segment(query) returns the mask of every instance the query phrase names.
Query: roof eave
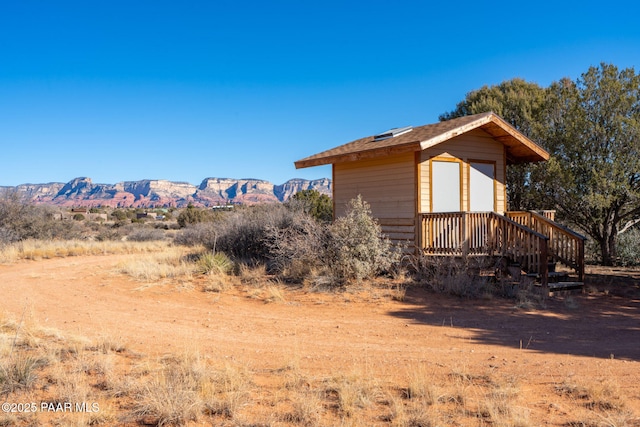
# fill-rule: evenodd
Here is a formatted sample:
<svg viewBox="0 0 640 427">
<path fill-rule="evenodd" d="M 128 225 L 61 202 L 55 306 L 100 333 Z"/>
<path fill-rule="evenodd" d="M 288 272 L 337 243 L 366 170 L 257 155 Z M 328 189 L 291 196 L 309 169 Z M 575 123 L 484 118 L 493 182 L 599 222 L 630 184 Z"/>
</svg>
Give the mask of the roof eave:
<svg viewBox="0 0 640 427">
<path fill-rule="evenodd" d="M 411 152 L 420 151 L 421 147 L 419 141 L 413 141 L 399 145 L 376 148 L 368 150 L 349 153 L 326 156 L 314 157 L 314 156 L 294 162 L 296 169 L 331 164 L 349 162 L 383 157 L 395 154 L 401 154 Z"/>
<path fill-rule="evenodd" d="M 491 124 L 487 123 L 483 126 L 488 127 L 492 124 L 497 125 L 502 130 L 507 134 L 503 136 L 491 135 L 497 140 L 504 144 L 508 151 L 515 145 L 520 147 L 519 151 L 523 151 L 522 155 L 515 153 L 511 154 L 513 163 L 528 163 L 546 161 L 550 158 L 550 154 L 546 150 L 510 125 L 499 116 L 492 114 L 490 122 Z M 509 141 L 515 142 L 515 144 L 509 144 Z M 484 129 L 489 133 L 491 134 L 490 130 Z"/>
<path fill-rule="evenodd" d="M 491 113 L 465 125 L 456 128 L 421 142 L 421 149 L 423 150 L 434 146 L 468 132 L 478 128 L 485 130 L 495 139 L 504 145 L 509 153 L 508 160 L 508 164 L 517 164 L 539 162 L 548 160 L 550 156 L 548 152 L 495 114 Z M 495 125 L 503 131 L 505 135 L 499 135 L 492 133 L 490 129 L 491 125 Z M 523 154 L 513 153 L 512 149 L 515 146 L 519 147 Z"/>
</svg>

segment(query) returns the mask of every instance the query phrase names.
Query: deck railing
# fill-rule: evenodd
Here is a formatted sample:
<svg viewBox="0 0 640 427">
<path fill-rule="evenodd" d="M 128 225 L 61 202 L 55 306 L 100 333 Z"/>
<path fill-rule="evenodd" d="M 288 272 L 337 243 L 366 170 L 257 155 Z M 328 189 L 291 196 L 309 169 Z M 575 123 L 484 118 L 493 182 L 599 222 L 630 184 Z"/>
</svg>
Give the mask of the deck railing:
<svg viewBox="0 0 640 427">
<path fill-rule="evenodd" d="M 558 261 L 575 270 L 578 276 L 578 281 L 584 281 L 584 247 L 585 237 L 551 220 L 545 216 L 533 211 L 520 212 L 508 212 L 507 216 L 511 219 L 539 233 L 549 237 L 549 256 L 554 261 Z"/>
<path fill-rule="evenodd" d="M 448 213 L 420 213 L 420 243 L 425 253 L 435 255 L 467 255 L 472 254 L 509 257 L 512 261 L 518 262 L 525 271 L 535 272 L 540 275 L 542 284 L 546 286 L 548 279 L 547 248 L 548 238 L 542 234 L 506 217 L 493 212 L 452 212 Z"/>
</svg>

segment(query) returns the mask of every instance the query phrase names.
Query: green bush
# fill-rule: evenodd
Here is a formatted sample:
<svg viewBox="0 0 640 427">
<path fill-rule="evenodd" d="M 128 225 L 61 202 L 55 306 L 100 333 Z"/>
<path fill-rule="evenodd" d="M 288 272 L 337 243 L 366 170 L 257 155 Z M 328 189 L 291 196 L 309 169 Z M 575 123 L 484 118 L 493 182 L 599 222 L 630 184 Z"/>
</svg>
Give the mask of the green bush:
<svg viewBox="0 0 640 427">
<path fill-rule="evenodd" d="M 116 209 L 111 213 L 111 217 L 115 219 L 117 221 L 122 222 L 128 219 L 127 213 L 124 210 L 120 209 Z"/>
<path fill-rule="evenodd" d="M 198 208 L 190 204 L 189 206 L 180 213 L 177 218 L 177 221 L 180 227 L 183 228 L 189 225 L 205 222 L 212 221 L 217 217 L 211 210 L 202 208 Z"/>
<path fill-rule="evenodd" d="M 301 208 L 319 222 L 330 223 L 333 219 L 333 204 L 332 200 L 329 196 L 320 193 L 316 190 L 309 189 L 300 191 L 293 195 L 292 199 L 289 201 L 289 205 L 295 208 Z"/>
<path fill-rule="evenodd" d="M 616 240 L 618 260 L 622 266 L 635 266 L 640 265 L 640 228 L 637 227 L 617 236 Z"/>
<path fill-rule="evenodd" d="M 234 263 L 227 255 L 221 252 L 206 252 L 199 257 L 196 263 L 198 271 L 203 274 L 228 274 L 232 272 L 234 268 Z"/>
</svg>

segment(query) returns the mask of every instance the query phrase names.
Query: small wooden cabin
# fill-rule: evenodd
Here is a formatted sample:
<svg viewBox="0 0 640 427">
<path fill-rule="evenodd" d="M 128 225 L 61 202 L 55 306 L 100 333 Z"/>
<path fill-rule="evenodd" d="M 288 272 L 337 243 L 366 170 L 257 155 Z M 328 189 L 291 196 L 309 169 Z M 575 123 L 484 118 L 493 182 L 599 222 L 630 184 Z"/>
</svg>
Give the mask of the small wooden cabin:
<svg viewBox="0 0 640 427">
<path fill-rule="evenodd" d="M 508 257 L 514 262 L 520 263 L 526 271 L 536 275 L 546 284 L 549 275 L 547 259 L 564 263 L 577 271 L 579 281 L 583 281 L 584 238 L 556 223 L 549 216 L 533 212 L 508 212 L 506 191 L 506 169 L 508 165 L 546 161 L 550 154 L 494 113 L 489 112 L 418 127 L 395 128 L 380 134 L 359 139 L 295 162 L 296 169 L 332 163 L 334 213 L 337 217 L 344 213 L 349 201 L 358 195 L 368 202 L 384 233 L 394 240 L 404 241 L 428 254 L 448 255 L 473 254 L 490 254 Z"/>
</svg>

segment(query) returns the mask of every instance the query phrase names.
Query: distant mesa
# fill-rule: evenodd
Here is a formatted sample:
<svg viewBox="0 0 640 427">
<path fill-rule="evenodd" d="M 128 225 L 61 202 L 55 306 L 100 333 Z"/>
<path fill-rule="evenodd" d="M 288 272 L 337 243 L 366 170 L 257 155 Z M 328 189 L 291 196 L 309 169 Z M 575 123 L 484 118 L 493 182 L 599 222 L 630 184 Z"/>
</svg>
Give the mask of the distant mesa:
<svg viewBox="0 0 640 427">
<path fill-rule="evenodd" d="M 153 207 L 184 207 L 190 204 L 197 206 L 209 207 L 225 204 L 251 204 L 286 201 L 299 191 L 312 189 L 324 194 L 331 195 L 331 180 L 327 178 L 314 180 L 292 179 L 280 185 L 275 185 L 265 180 L 255 179 L 205 178 L 199 186 L 183 182 L 176 182 L 165 180 L 152 180 L 126 181 L 113 184 L 103 184 L 93 183 L 89 177 L 78 177 L 66 183 L 24 184 L 13 187 L 0 187 L 0 190 L 15 191 L 38 204 L 65 206 L 85 206 L 138 207 L 142 208 Z"/>
</svg>

